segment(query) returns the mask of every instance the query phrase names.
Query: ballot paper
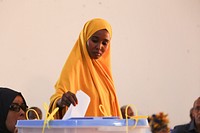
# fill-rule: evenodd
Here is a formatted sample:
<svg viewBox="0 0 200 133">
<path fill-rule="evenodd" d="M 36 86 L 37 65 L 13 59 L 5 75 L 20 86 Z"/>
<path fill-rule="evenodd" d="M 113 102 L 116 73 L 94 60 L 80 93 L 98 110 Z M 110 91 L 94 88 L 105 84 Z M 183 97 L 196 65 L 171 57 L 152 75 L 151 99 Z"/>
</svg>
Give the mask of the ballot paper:
<svg viewBox="0 0 200 133">
<path fill-rule="evenodd" d="M 75 106 L 74 106 L 71 104 L 65 114 L 62 120 L 65 120 L 70 118 L 79 117 L 84 117 L 87 110 L 88 106 L 90 102 L 90 98 L 87 94 L 80 90 L 78 92 L 77 90 L 76 96 L 78 100 L 78 104 Z"/>
</svg>

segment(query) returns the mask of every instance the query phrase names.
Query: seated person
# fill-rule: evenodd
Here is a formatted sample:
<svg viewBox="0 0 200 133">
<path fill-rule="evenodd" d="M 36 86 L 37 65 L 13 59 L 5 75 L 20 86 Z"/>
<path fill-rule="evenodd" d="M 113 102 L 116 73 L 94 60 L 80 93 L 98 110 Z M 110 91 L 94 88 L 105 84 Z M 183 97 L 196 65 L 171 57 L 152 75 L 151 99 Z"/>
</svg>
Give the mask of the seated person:
<svg viewBox="0 0 200 133">
<path fill-rule="evenodd" d="M 122 117 L 123 117 L 123 119 L 126 119 L 126 108 L 127 108 L 127 117 L 129 119 L 131 116 L 134 116 L 134 112 L 133 112 L 133 109 L 129 106 L 128 105 L 125 105 L 120 108 L 121 109 Z M 128 107 L 128 108 L 127 107 Z"/>
<path fill-rule="evenodd" d="M 27 111 L 28 115 L 28 118 L 26 118 L 32 120 L 35 119 L 40 119 L 41 121 L 42 117 L 42 112 L 40 108 L 33 106 L 34 107 L 30 107 L 28 113 Z"/>
<path fill-rule="evenodd" d="M 189 123 L 181 125 L 175 126 L 173 130 L 172 129 L 172 133 L 200 133 L 200 97 L 199 97 L 194 101 L 193 105 L 193 109 L 191 109 L 191 121 Z"/>
<path fill-rule="evenodd" d="M 15 133 L 17 132 L 17 128 L 15 126 L 17 122 L 17 120 L 21 120 L 25 119 L 25 113 L 28 107 L 27 108 L 26 102 L 24 98 L 21 93 L 8 88 L 6 88 L 0 87 L 0 122 L 0 133 Z"/>
<path fill-rule="evenodd" d="M 169 115 L 162 113 L 164 112 L 161 112 L 157 114 L 154 114 L 148 118 L 149 123 L 150 127 L 152 133 L 170 133 L 170 128 L 168 126 L 169 121 L 167 117 Z"/>
</svg>

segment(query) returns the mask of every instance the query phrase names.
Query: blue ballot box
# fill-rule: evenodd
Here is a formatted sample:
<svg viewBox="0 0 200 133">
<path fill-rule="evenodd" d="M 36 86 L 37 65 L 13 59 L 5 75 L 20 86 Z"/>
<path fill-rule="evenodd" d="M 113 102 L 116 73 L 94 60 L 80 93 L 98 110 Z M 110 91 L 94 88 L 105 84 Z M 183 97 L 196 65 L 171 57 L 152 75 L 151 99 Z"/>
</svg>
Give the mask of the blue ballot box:
<svg viewBox="0 0 200 133">
<path fill-rule="evenodd" d="M 101 118 L 97 117 L 85 117 L 81 118 L 73 118 L 66 120 L 55 120 L 49 121 L 48 125 L 45 125 L 45 129 L 44 133 L 150 133 L 150 131 L 147 119 L 139 119 L 137 123 L 136 121 L 131 119 L 125 120 L 126 119 L 121 119 L 105 117 Z M 44 124 L 44 120 L 18 120 L 16 126 L 18 129 L 18 133 L 42 133 L 43 126 Z"/>
</svg>

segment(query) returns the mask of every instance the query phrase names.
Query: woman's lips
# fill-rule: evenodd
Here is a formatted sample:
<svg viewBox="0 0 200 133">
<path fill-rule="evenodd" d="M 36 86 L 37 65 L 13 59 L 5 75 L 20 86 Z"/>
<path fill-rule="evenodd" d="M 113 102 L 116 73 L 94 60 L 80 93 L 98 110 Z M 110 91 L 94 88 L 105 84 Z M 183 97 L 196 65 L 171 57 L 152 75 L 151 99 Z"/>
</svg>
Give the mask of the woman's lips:
<svg viewBox="0 0 200 133">
<path fill-rule="evenodd" d="M 97 56 L 101 56 L 103 54 L 100 52 L 94 52 L 94 55 Z"/>
</svg>

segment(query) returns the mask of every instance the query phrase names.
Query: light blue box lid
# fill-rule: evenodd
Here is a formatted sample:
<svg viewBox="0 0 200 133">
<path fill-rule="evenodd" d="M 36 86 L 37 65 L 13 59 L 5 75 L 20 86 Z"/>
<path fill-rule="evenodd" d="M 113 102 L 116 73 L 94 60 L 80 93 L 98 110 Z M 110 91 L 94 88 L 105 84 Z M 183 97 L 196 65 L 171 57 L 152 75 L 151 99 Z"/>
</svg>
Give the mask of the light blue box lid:
<svg viewBox="0 0 200 133">
<path fill-rule="evenodd" d="M 73 118 L 66 120 L 53 120 L 48 123 L 50 127 L 89 127 L 106 126 L 134 126 L 136 123 L 136 121 L 131 119 L 126 119 L 128 120 L 123 119 L 119 119 L 115 117 L 81 117 L 79 118 Z M 17 127 L 43 127 L 44 123 L 44 120 L 18 120 L 16 126 Z M 147 119 L 139 119 L 136 126 L 148 126 L 148 122 Z"/>
</svg>

